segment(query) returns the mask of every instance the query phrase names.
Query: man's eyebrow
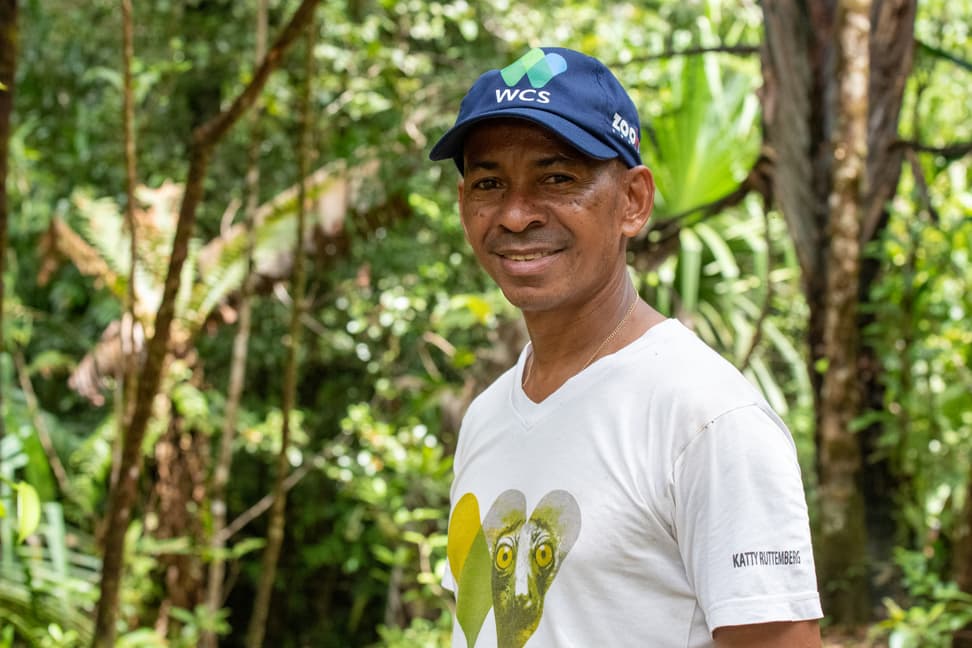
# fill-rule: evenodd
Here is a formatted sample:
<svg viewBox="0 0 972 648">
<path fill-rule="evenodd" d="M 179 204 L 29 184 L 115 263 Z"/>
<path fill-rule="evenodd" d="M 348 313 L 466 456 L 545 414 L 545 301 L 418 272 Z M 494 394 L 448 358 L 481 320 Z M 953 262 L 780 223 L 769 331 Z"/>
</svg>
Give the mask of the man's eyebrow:
<svg viewBox="0 0 972 648">
<path fill-rule="evenodd" d="M 465 165 L 467 169 L 494 170 L 498 168 L 500 163 L 486 159 L 471 159 Z"/>
<path fill-rule="evenodd" d="M 575 157 L 561 153 L 556 154 L 541 158 L 533 162 L 534 166 L 542 168 L 564 164 L 575 164 L 579 163 L 579 159 Z"/>
<path fill-rule="evenodd" d="M 531 161 L 531 165 L 537 168 L 548 168 L 554 166 L 566 164 L 573 165 L 582 163 L 581 159 L 574 156 L 561 153 L 558 153 L 547 156 L 538 158 L 535 160 Z M 488 159 L 469 159 L 465 166 L 469 170 L 478 170 L 493 171 L 500 168 L 499 162 Z"/>
</svg>

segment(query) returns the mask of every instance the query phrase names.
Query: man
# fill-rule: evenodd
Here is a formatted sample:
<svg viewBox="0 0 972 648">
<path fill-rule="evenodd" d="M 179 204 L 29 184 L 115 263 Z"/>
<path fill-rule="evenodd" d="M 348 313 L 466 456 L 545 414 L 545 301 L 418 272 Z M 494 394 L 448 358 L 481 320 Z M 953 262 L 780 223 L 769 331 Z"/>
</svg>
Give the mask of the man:
<svg viewBox="0 0 972 648">
<path fill-rule="evenodd" d="M 635 106 L 606 66 L 576 51 L 537 47 L 506 68 L 482 74 L 463 100 L 456 123 L 431 150 L 432 160 L 453 159 L 460 172 L 459 209 L 466 236 L 481 265 L 523 315 L 531 338 L 516 364 L 473 402 L 463 421 L 456 456 L 449 531 L 447 585 L 457 593 L 454 647 L 620 647 L 647 648 L 729 646 L 797 648 L 820 645 L 818 622 L 821 612 L 814 573 L 806 505 L 793 440 L 782 422 L 743 376 L 677 321 L 663 317 L 636 294 L 625 264 L 626 243 L 646 225 L 653 205 L 654 183 L 639 154 L 640 123 Z"/>
</svg>

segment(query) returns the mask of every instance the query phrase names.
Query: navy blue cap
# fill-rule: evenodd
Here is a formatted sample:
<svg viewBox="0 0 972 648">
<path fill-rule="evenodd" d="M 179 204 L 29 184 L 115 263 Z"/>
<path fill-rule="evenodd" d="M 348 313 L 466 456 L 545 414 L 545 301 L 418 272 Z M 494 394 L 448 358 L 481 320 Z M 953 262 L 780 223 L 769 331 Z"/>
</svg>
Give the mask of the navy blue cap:
<svg viewBox="0 0 972 648">
<path fill-rule="evenodd" d="M 466 134 L 470 127 L 486 119 L 509 117 L 529 120 L 547 128 L 578 150 L 595 159 L 620 158 L 629 168 L 643 164 L 639 153 L 640 135 L 640 121 L 634 104 L 618 80 L 604 64 L 593 58 L 569 48 L 533 48 L 515 62 L 501 70 L 490 70 L 479 77 L 462 100 L 458 117 L 452 128 L 435 144 L 430 153 L 430 160 L 453 159 L 461 173 L 463 169 L 463 147 Z"/>
</svg>

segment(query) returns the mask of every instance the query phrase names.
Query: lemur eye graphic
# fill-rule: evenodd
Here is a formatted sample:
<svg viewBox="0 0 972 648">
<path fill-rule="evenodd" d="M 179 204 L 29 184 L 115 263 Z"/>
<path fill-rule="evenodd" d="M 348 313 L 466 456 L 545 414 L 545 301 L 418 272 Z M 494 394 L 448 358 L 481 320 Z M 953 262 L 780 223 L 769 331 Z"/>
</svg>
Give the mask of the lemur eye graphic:
<svg viewBox="0 0 972 648">
<path fill-rule="evenodd" d="M 506 570 L 512 565 L 514 556 L 514 551 L 508 538 L 503 538 L 496 550 L 495 561 L 496 567 L 501 570 Z"/>
<path fill-rule="evenodd" d="M 541 567 L 546 567 L 552 562 L 554 555 L 553 549 L 549 543 L 545 542 L 537 546 L 534 552 L 534 557 L 537 564 Z"/>
</svg>

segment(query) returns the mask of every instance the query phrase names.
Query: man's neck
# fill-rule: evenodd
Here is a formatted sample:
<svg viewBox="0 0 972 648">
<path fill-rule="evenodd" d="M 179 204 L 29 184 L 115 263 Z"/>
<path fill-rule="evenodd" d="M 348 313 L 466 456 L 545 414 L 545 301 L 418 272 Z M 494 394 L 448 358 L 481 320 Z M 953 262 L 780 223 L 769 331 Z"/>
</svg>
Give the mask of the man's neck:
<svg viewBox="0 0 972 648">
<path fill-rule="evenodd" d="M 531 399 L 538 402 L 555 391 L 569 379 L 603 356 L 616 352 L 642 335 L 651 326 L 663 320 L 663 316 L 641 300 L 632 286 L 627 284 L 624 290 L 598 303 L 593 302 L 575 313 L 537 312 L 524 314 L 531 340 L 531 353 L 523 373 L 524 388 Z"/>
</svg>

